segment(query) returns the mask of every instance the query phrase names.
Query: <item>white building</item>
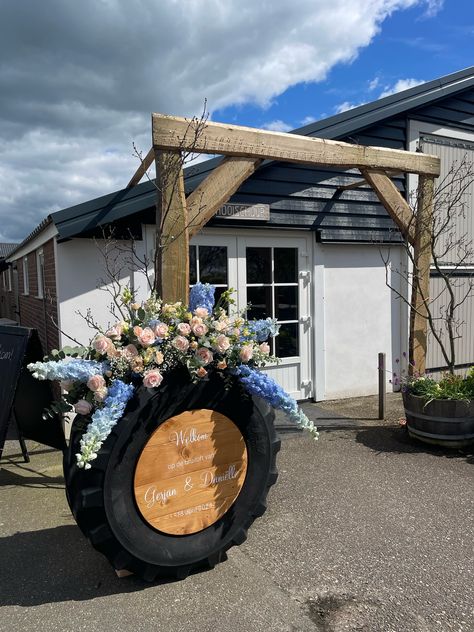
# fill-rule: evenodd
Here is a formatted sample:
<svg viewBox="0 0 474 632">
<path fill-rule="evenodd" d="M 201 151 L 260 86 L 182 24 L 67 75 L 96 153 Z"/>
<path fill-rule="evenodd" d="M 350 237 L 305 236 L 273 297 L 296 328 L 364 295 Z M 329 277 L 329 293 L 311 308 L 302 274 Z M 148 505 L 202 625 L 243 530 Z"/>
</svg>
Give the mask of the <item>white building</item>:
<svg viewBox="0 0 474 632">
<path fill-rule="evenodd" d="M 200 281 L 236 289 L 240 308 L 251 302 L 254 316 L 275 316 L 282 324 L 275 351 L 281 358 L 281 364 L 268 370 L 295 398 L 320 400 L 370 394 L 377 391 L 377 353 L 387 354 L 387 389 L 391 390 L 391 370 L 398 371 L 408 340 L 408 308 L 386 286 L 386 268 L 382 259 L 388 259 L 393 271 L 406 264 L 401 235 L 369 186 L 350 190 L 339 188 L 361 179 L 356 171 L 344 171 L 268 161 L 249 178 L 208 226 L 191 243 L 191 282 Z M 108 311 L 111 296 L 96 287 L 107 277 L 100 248 L 103 229 L 112 226 L 125 245 L 129 231 L 134 235 L 137 252 L 153 260 L 155 187 L 147 182 L 50 215 L 8 258 L 18 282 L 9 294 L 23 324 L 36 327 L 47 334 L 45 299 L 51 296 L 59 327 L 84 344 L 93 334 L 79 314 L 91 307 L 96 319 L 105 325 L 111 318 Z M 455 159 L 474 157 L 474 68 L 470 68 L 301 128 L 296 133 L 349 142 L 439 154 L 444 173 Z M 212 159 L 186 170 L 186 189 L 189 194 L 220 161 Z M 146 295 L 146 284 L 142 274 L 126 265 L 121 278 Z M 474 362 L 473 344 L 460 346 L 460 366 Z M 472 340 L 474 303 L 466 303 L 466 339 Z M 49 347 L 71 343 L 61 332 L 54 341 L 54 333 L 43 335 L 43 343 Z M 393 179 L 404 193 L 416 187 L 416 178 L 401 176 Z M 389 270 L 389 281 L 406 294 L 407 290 L 396 273 Z M 439 356 L 433 346 L 428 359 L 432 368 L 441 368 Z M 467 218 L 467 231 L 474 235 L 473 213 Z M 461 272 L 472 275 L 474 260 Z M 28 277 L 25 293 L 25 273 Z"/>
</svg>

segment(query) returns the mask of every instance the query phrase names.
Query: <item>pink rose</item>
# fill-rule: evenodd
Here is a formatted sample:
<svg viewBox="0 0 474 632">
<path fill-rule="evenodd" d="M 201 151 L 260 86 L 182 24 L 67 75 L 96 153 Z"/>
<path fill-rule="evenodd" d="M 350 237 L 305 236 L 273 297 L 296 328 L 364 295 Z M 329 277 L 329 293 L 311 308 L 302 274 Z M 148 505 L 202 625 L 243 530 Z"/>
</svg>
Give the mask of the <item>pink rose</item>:
<svg viewBox="0 0 474 632">
<path fill-rule="evenodd" d="M 223 334 L 220 334 L 217 338 L 214 345 L 213 345 L 216 350 L 220 353 L 224 353 L 230 346 L 230 341 L 228 337 Z"/>
<path fill-rule="evenodd" d="M 129 344 L 122 348 L 122 354 L 125 358 L 130 360 L 131 359 L 138 356 L 138 351 L 135 345 L 131 344 Z"/>
<path fill-rule="evenodd" d="M 163 377 L 159 370 L 155 369 L 151 369 L 153 370 L 146 371 L 143 376 L 143 385 L 147 388 L 155 388 L 161 384 Z"/>
<path fill-rule="evenodd" d="M 108 394 L 108 388 L 104 386 L 100 388 L 94 393 L 94 398 L 96 402 L 100 403 L 104 401 Z"/>
<path fill-rule="evenodd" d="M 105 335 L 111 339 L 112 340 L 118 340 L 121 338 L 123 331 L 123 326 L 119 323 L 118 323 L 112 327 L 108 330 L 107 331 Z"/>
<path fill-rule="evenodd" d="M 196 352 L 196 356 L 201 364 L 206 365 L 212 362 L 213 358 L 213 355 L 211 351 L 205 347 L 199 347 Z"/>
<path fill-rule="evenodd" d="M 235 328 L 232 330 L 232 334 L 236 337 L 239 337 L 240 335 L 240 330 L 239 328 Z"/>
<path fill-rule="evenodd" d="M 226 332 L 229 326 L 229 322 L 225 320 L 219 320 L 217 321 L 213 321 L 212 325 L 215 331 L 222 333 Z"/>
<path fill-rule="evenodd" d="M 136 337 L 138 338 L 141 334 L 143 330 L 142 327 L 138 326 L 134 326 L 133 329 L 133 331 Z"/>
<path fill-rule="evenodd" d="M 108 358 L 119 357 L 121 354 L 120 350 L 115 347 L 112 341 L 110 341 L 110 344 L 108 349 L 107 350 L 107 356 Z"/>
<path fill-rule="evenodd" d="M 266 342 L 264 342 L 259 345 L 259 348 L 262 353 L 263 353 L 268 355 L 270 352 L 270 347 L 268 343 Z"/>
<path fill-rule="evenodd" d="M 106 354 L 109 349 L 113 346 L 111 339 L 103 335 L 98 335 L 93 342 L 93 346 L 96 351 L 101 354 Z"/>
<path fill-rule="evenodd" d="M 139 334 L 138 339 L 140 343 L 143 347 L 147 347 L 153 344 L 156 340 L 155 335 L 152 329 L 148 327 L 145 327 L 142 331 L 140 335 Z"/>
<path fill-rule="evenodd" d="M 245 363 L 247 362 L 252 358 L 253 354 L 253 349 L 251 345 L 243 345 L 240 351 L 240 356 L 241 360 Z"/>
<path fill-rule="evenodd" d="M 177 327 L 177 329 L 180 335 L 184 336 L 188 336 L 191 332 L 191 328 L 189 324 L 185 323 L 179 323 Z"/>
<path fill-rule="evenodd" d="M 191 320 L 190 324 L 192 332 L 198 337 L 201 337 L 205 335 L 208 331 L 208 327 L 205 325 L 200 317 L 195 317 Z"/>
<path fill-rule="evenodd" d="M 209 314 L 208 310 L 207 309 L 202 307 L 199 307 L 194 310 L 194 315 L 200 318 L 206 318 Z"/>
<path fill-rule="evenodd" d="M 172 344 L 175 348 L 181 352 L 186 352 L 189 346 L 189 342 L 185 337 L 181 336 L 177 336 L 173 339 Z"/>
<path fill-rule="evenodd" d="M 92 391 L 97 391 L 105 386 L 105 381 L 102 375 L 96 374 L 91 377 L 87 382 L 87 384 L 88 388 Z"/>
<path fill-rule="evenodd" d="M 81 399 L 74 406 L 75 412 L 78 414 L 83 415 L 87 415 L 91 412 L 92 408 L 92 406 L 88 401 Z"/>
<path fill-rule="evenodd" d="M 164 323 L 159 323 L 154 327 L 153 331 L 157 338 L 163 338 L 167 337 L 168 333 L 168 325 Z"/>
</svg>

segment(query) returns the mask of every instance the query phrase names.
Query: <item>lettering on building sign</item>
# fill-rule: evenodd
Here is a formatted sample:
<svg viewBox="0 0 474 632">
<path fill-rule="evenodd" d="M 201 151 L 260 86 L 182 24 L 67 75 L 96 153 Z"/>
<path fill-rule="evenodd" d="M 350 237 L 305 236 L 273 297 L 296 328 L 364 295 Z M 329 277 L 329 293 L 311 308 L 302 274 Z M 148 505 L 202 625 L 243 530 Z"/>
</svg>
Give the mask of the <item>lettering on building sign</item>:
<svg viewBox="0 0 474 632">
<path fill-rule="evenodd" d="M 234 219 L 247 220 L 268 221 L 270 220 L 270 205 L 266 204 L 259 204 L 251 205 L 232 203 L 226 203 L 218 210 L 216 216 L 220 218 Z"/>
</svg>

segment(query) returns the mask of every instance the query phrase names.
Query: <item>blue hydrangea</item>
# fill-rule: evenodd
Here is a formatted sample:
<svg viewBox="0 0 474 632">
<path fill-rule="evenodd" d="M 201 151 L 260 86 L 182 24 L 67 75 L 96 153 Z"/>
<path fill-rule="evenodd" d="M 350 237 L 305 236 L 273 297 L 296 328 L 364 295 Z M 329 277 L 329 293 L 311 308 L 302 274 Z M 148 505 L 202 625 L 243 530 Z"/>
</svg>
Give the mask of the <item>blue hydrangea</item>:
<svg viewBox="0 0 474 632">
<path fill-rule="evenodd" d="M 215 301 L 215 286 L 208 284 L 198 283 L 192 287 L 190 291 L 189 308 L 191 312 L 200 307 L 206 308 L 210 314 L 213 309 Z"/>
<path fill-rule="evenodd" d="M 247 391 L 249 393 L 260 397 L 269 403 L 274 408 L 282 410 L 289 418 L 293 422 L 300 427 L 307 430 L 317 439 L 318 435 L 317 429 L 314 424 L 304 413 L 298 406 L 297 402 L 278 384 L 266 374 L 247 365 L 239 365 L 236 369 L 236 373 Z"/>
<path fill-rule="evenodd" d="M 34 377 L 40 380 L 70 380 L 78 382 L 87 382 L 92 375 L 104 374 L 108 367 L 107 363 L 77 358 L 71 358 L 58 361 L 38 362 L 29 364 L 28 369 L 32 372 Z"/>
<path fill-rule="evenodd" d="M 263 342 L 274 336 L 278 334 L 279 327 L 276 320 L 269 317 L 264 319 L 249 321 L 248 328 L 253 335 L 257 338 L 258 342 Z"/>
<path fill-rule="evenodd" d="M 105 400 L 102 408 L 96 410 L 93 415 L 86 431 L 80 440 L 81 451 L 76 455 L 78 467 L 88 469 L 91 467 L 90 462 L 97 457 L 97 453 L 102 444 L 109 435 L 112 429 L 123 415 L 127 404 L 134 392 L 134 386 L 123 382 L 117 379 L 113 381 L 108 390 L 108 394 Z"/>
</svg>

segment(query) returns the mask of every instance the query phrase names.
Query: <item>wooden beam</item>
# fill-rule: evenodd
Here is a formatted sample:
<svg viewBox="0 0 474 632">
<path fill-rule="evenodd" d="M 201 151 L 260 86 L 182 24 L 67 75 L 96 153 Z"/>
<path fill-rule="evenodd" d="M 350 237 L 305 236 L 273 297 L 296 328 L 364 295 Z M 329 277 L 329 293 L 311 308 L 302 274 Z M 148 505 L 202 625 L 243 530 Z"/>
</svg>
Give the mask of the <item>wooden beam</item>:
<svg viewBox="0 0 474 632">
<path fill-rule="evenodd" d="M 146 172 L 151 166 L 155 157 L 154 148 L 152 147 L 147 154 L 144 159 L 141 160 L 141 163 L 132 177 L 127 186 L 127 189 L 137 185 L 145 174 Z"/>
<path fill-rule="evenodd" d="M 410 372 L 423 374 L 426 369 L 427 335 L 428 322 L 427 317 L 427 307 L 429 303 L 431 248 L 433 225 L 433 211 L 434 179 L 430 177 L 420 177 L 418 188 L 418 200 L 415 229 L 415 237 L 413 255 L 413 277 L 410 322 L 410 335 L 409 348 Z"/>
<path fill-rule="evenodd" d="M 176 152 L 158 152 L 155 158 L 159 193 L 157 203 L 157 231 L 155 263 L 155 272 L 160 276 L 160 283 L 154 285 L 164 301 L 170 303 L 181 301 L 187 305 L 189 294 L 189 249 L 188 218 L 184 187 L 183 167 L 181 154 Z"/>
<path fill-rule="evenodd" d="M 231 196 L 238 188 L 256 169 L 262 163 L 261 159 L 235 158 L 225 158 L 190 195 L 187 199 L 187 203 L 189 222 L 189 234 L 190 238 L 200 231 L 205 224 L 214 216 L 217 211 Z"/>
<path fill-rule="evenodd" d="M 403 197 L 398 189 L 389 177 L 384 173 L 378 171 L 366 170 L 362 170 L 362 174 L 374 190 L 382 204 L 396 224 L 404 236 L 413 245 L 415 238 L 415 220 L 413 212 L 407 201 Z"/>
<path fill-rule="evenodd" d="M 351 168 L 360 168 L 385 169 L 437 176 L 440 172 L 440 159 L 435 156 L 393 149 L 368 147 L 336 141 L 224 124 L 208 122 L 196 134 L 196 125 L 188 119 L 153 113 L 152 118 L 152 135 L 155 148 L 166 150 L 183 151 L 188 150 L 202 153 L 259 158 L 314 165 L 324 165 Z"/>
</svg>

